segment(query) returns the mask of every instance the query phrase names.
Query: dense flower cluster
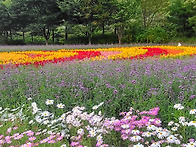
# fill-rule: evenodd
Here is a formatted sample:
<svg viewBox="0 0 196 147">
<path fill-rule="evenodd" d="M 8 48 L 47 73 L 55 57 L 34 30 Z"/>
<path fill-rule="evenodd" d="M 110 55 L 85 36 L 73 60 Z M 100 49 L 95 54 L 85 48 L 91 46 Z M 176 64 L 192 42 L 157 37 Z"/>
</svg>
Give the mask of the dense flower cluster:
<svg viewBox="0 0 196 147">
<path fill-rule="evenodd" d="M 6 135 L 0 134 L 0 145 L 11 145 L 12 143 L 16 144 L 15 139 L 18 143 L 22 138 L 26 138 L 26 142 L 20 144 L 20 147 L 26 147 L 39 146 L 39 144 L 54 144 L 60 141 L 61 143 L 61 147 L 67 146 L 68 145 L 78 147 L 87 147 L 89 143 L 93 146 L 100 147 L 104 147 L 115 146 L 112 144 L 107 144 L 107 138 L 114 132 L 119 132 L 122 140 L 130 141 L 130 146 L 137 147 L 143 147 L 147 146 L 152 147 L 171 146 L 192 147 L 196 147 L 196 141 L 192 138 L 188 140 L 190 142 L 186 142 L 183 133 L 186 133 L 186 130 L 177 131 L 182 127 L 186 126 L 191 127 L 196 127 L 196 121 L 185 121 L 189 119 L 182 116 L 178 118 L 179 122 L 175 122 L 175 119 L 169 122 L 167 127 L 163 128 L 161 119 L 156 118 L 160 109 L 157 107 L 153 108 L 148 111 L 142 111 L 136 110 L 131 107 L 128 112 L 122 112 L 118 115 L 122 116 L 122 119 L 117 119 L 114 117 L 109 118 L 105 118 L 101 111 L 97 110 L 104 104 L 103 102 L 99 104 L 92 107 L 93 111 L 89 113 L 85 111 L 87 108 L 76 106 L 72 110 L 65 113 L 60 117 L 49 121 L 49 117 L 54 118 L 54 114 L 53 114 L 48 111 L 43 111 L 38 109 L 37 105 L 34 101 L 29 108 L 33 110 L 32 114 L 33 114 L 38 124 L 45 124 L 49 128 L 53 128 L 59 125 L 63 125 L 67 126 L 67 131 L 63 130 L 54 130 L 40 129 L 37 131 L 28 130 L 21 132 L 15 132 L 21 129 L 17 126 L 10 127 L 6 129 Z M 7 110 L 11 111 L 13 114 L 9 113 L 8 115 L 14 115 L 14 112 L 19 110 L 22 116 L 21 108 L 13 109 L 11 110 L 7 108 L 3 109 L 1 106 L 2 117 Z M 184 106 L 181 104 L 174 104 L 174 110 L 180 111 L 184 109 Z M 189 112 L 190 115 L 196 115 L 196 109 L 191 109 Z M 53 105 L 54 101 L 50 100 L 46 100 L 46 105 Z M 44 134 L 49 134 L 49 137 L 43 137 Z M 28 123 L 32 124 L 33 120 Z M 43 122 L 48 121 L 48 124 Z M 177 112 L 176 114 L 182 114 Z M 12 121 L 14 124 L 14 119 Z M 42 137 L 38 136 L 42 135 Z"/>
<path fill-rule="evenodd" d="M 127 59 L 151 57 L 155 56 L 166 57 L 178 57 L 190 55 L 195 55 L 196 53 L 196 48 L 194 47 L 189 47 L 163 46 L 153 46 L 149 47 L 125 47 L 113 48 L 99 49 L 101 48 L 95 49 L 87 49 L 67 50 L 63 49 L 56 51 L 24 51 L 8 52 L 4 52 L 0 53 L 0 66 L 1 68 L 5 67 L 2 65 L 12 64 L 17 65 L 15 66 L 33 64 L 36 66 L 42 66 L 50 62 L 55 63 L 68 61 L 77 60 L 83 60 L 88 59 L 93 60 L 114 59 L 112 60 L 121 59 Z"/>
</svg>

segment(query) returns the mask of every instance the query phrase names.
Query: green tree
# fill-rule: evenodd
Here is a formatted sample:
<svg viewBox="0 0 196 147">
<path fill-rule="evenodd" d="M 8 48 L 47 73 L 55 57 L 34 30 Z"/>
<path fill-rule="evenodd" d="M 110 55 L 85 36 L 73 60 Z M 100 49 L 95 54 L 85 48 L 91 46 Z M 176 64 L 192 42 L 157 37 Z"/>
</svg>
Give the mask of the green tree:
<svg viewBox="0 0 196 147">
<path fill-rule="evenodd" d="M 165 15 L 165 9 L 167 8 L 168 4 L 168 0 L 140 0 L 140 6 L 142 17 L 143 25 L 145 29 L 146 29 L 150 28 L 153 24 L 154 23 L 157 21 L 162 20 Z"/>
<path fill-rule="evenodd" d="M 35 32 L 40 32 L 45 39 L 46 45 L 48 45 L 48 42 L 51 35 L 52 30 L 53 30 L 61 23 L 62 19 L 62 12 L 59 8 L 56 0 L 14 0 L 15 2 L 15 4 L 13 8 L 15 12 L 18 12 L 15 19 L 19 28 L 24 28 L 28 26 L 30 29 L 34 28 L 31 31 L 35 30 Z"/>
<path fill-rule="evenodd" d="M 179 35 L 180 34 L 181 36 L 185 36 L 189 37 L 192 36 L 194 31 L 193 30 L 193 25 L 195 25 L 194 21 L 195 13 L 193 13 L 192 11 L 194 10 L 194 12 L 195 12 L 194 8 L 194 5 L 190 2 L 192 1 L 184 0 L 171 0 L 170 3 L 169 8 L 169 12 L 168 21 L 174 25 L 173 29 L 175 29 Z"/>
<path fill-rule="evenodd" d="M 11 32 L 13 23 L 12 22 L 12 15 L 10 11 L 10 8 L 12 4 L 10 0 L 3 0 L 5 1 L 0 1 L 0 30 L 1 34 L 4 34 L 7 38 L 8 40 L 8 32 L 10 32 L 10 36 L 12 40 L 12 36 Z"/>
<path fill-rule="evenodd" d="M 136 0 L 114 0 L 111 6 L 112 6 L 113 11 L 111 17 L 111 18 L 113 22 L 113 26 L 116 28 L 118 37 L 119 44 L 121 44 L 121 42 L 125 28 L 126 27 L 136 19 L 136 16 L 138 16 L 138 4 Z"/>
<path fill-rule="evenodd" d="M 65 18 L 69 23 L 76 24 L 80 24 L 77 28 L 77 33 L 79 31 L 87 36 L 89 44 L 91 44 L 91 39 L 95 29 L 101 24 L 105 24 L 104 23 L 108 17 L 108 13 L 106 13 L 106 5 L 104 5 L 107 1 L 104 2 L 103 0 L 62 0 L 58 2 L 59 6 L 64 13 L 66 13 Z"/>
</svg>

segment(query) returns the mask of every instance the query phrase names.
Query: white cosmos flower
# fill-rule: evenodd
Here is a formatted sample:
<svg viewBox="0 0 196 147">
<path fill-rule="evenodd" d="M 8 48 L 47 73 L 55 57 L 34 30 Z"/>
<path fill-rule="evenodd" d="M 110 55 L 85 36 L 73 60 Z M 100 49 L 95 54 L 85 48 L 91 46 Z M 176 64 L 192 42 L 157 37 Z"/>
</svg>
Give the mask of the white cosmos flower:
<svg viewBox="0 0 196 147">
<path fill-rule="evenodd" d="M 103 138 L 101 134 L 99 134 L 96 139 L 98 141 L 102 140 Z"/>
<path fill-rule="evenodd" d="M 185 120 L 185 117 L 181 116 L 180 118 L 179 116 L 179 121 L 182 122 L 186 121 Z"/>
<path fill-rule="evenodd" d="M 52 105 L 54 102 L 54 100 L 51 100 L 47 99 L 45 103 L 47 105 Z"/>
<path fill-rule="evenodd" d="M 130 131 L 132 132 L 132 134 L 136 135 L 140 133 L 140 131 L 135 129 L 135 130 Z"/>
<path fill-rule="evenodd" d="M 132 146 L 135 147 L 144 147 L 144 145 L 143 145 L 139 143 L 135 145 Z"/>
<path fill-rule="evenodd" d="M 98 109 L 98 107 L 100 106 L 96 105 L 91 108 L 94 110 Z"/>
<path fill-rule="evenodd" d="M 150 132 L 143 132 L 142 136 L 145 137 L 151 137 L 152 133 Z"/>
<path fill-rule="evenodd" d="M 163 131 L 157 133 L 157 137 L 160 139 L 162 139 L 167 136 L 167 133 Z"/>
<path fill-rule="evenodd" d="M 58 106 L 57 107 L 62 109 L 62 107 L 63 109 L 65 105 L 61 103 L 56 105 Z"/>
<path fill-rule="evenodd" d="M 141 137 L 136 135 L 137 136 L 132 136 L 130 139 L 131 141 L 136 142 L 142 139 Z"/>
<path fill-rule="evenodd" d="M 152 130 L 156 130 L 157 128 L 157 127 L 153 125 L 149 125 L 148 127 L 147 125 L 147 130 L 150 130 L 148 131 Z"/>
<path fill-rule="evenodd" d="M 127 129 L 130 127 L 128 124 L 124 124 L 120 126 L 122 127 L 120 128 Z"/>
<path fill-rule="evenodd" d="M 176 138 L 177 139 L 174 135 L 171 135 L 168 137 L 167 138 L 168 143 L 175 143 Z"/>
<path fill-rule="evenodd" d="M 33 120 L 31 120 L 30 119 L 29 124 L 32 124 L 33 122 Z"/>
<path fill-rule="evenodd" d="M 65 118 L 66 114 L 64 114 L 66 113 L 62 114 L 60 118 L 57 120 L 65 120 Z"/>
<path fill-rule="evenodd" d="M 191 109 L 193 110 L 190 110 L 189 114 L 196 114 L 196 109 Z"/>
<path fill-rule="evenodd" d="M 43 120 L 43 124 L 48 124 L 49 122 L 49 120 L 45 120 L 44 122 Z"/>
<path fill-rule="evenodd" d="M 34 101 L 31 105 L 33 107 L 37 107 L 37 105 Z"/>
<path fill-rule="evenodd" d="M 2 109 L 2 107 L 0 107 L 0 112 Z"/>
<path fill-rule="evenodd" d="M 32 100 L 32 98 L 30 97 L 26 100 Z"/>
<path fill-rule="evenodd" d="M 188 147 L 195 147 L 196 145 L 196 143 L 192 142 L 189 143 L 185 146 Z"/>
<path fill-rule="evenodd" d="M 178 127 L 181 126 L 177 123 L 173 124 Z"/>
<path fill-rule="evenodd" d="M 33 111 L 32 114 L 36 114 L 40 109 L 36 108 L 38 107 L 33 107 Z"/>
<path fill-rule="evenodd" d="M 64 144 L 59 147 L 68 147 L 66 146 L 68 145 Z"/>
<path fill-rule="evenodd" d="M 79 135 L 84 134 L 84 130 L 81 128 L 77 130 L 77 132 Z"/>
<path fill-rule="evenodd" d="M 181 106 L 177 109 L 180 110 L 184 109 L 184 106 Z"/>
<path fill-rule="evenodd" d="M 172 127 L 171 130 L 173 131 L 177 131 L 178 129 L 178 127 Z"/>
<path fill-rule="evenodd" d="M 177 139 L 175 140 L 175 144 L 181 144 L 181 141 Z"/>
<path fill-rule="evenodd" d="M 42 121 L 42 119 L 38 116 L 34 118 L 36 119 L 35 120 L 39 123 L 43 122 Z"/>
<path fill-rule="evenodd" d="M 46 117 L 50 116 L 50 112 L 46 111 L 44 111 L 40 114 L 45 117 Z"/>
<path fill-rule="evenodd" d="M 188 125 L 189 126 L 195 126 L 196 128 L 196 121 L 190 121 Z"/>
<path fill-rule="evenodd" d="M 91 129 L 89 132 L 89 134 L 91 137 L 95 137 L 96 135 L 96 130 L 95 129 Z"/>
<path fill-rule="evenodd" d="M 168 123 L 168 126 L 172 126 L 174 123 L 175 122 L 171 121 Z"/>
<path fill-rule="evenodd" d="M 155 142 L 151 144 L 150 147 L 161 147 L 160 144 L 160 143 Z"/>
</svg>

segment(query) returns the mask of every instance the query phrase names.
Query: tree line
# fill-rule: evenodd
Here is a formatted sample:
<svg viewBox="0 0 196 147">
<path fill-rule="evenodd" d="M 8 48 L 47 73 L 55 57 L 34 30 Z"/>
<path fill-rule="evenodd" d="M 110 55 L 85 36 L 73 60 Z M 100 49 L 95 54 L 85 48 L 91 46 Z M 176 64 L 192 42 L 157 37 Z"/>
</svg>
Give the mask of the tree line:
<svg viewBox="0 0 196 147">
<path fill-rule="evenodd" d="M 31 38 L 31 42 L 33 43 L 36 36 L 43 36 L 46 45 L 50 43 L 53 44 L 64 44 L 68 43 L 75 38 L 75 44 L 82 43 L 119 43 L 142 42 L 163 43 L 168 42 L 171 38 L 184 37 L 191 38 L 196 36 L 196 0 L 0 0 L 0 44 L 4 43 L 11 42 L 17 39 L 16 35 L 23 37 L 19 40 L 25 44 L 27 38 Z M 97 39 L 96 41 L 91 40 L 93 39 Z M 84 38 L 83 42 L 80 41 Z"/>
</svg>

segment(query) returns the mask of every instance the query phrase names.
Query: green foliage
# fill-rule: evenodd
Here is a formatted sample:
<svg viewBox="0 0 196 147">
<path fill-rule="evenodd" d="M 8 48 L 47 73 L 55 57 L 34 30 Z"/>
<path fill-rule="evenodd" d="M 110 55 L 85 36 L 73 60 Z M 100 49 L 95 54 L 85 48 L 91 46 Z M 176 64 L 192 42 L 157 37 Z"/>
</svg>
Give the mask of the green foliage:
<svg viewBox="0 0 196 147">
<path fill-rule="evenodd" d="M 151 28 L 147 30 L 142 33 L 139 34 L 137 38 L 137 41 L 140 42 L 155 43 L 168 43 L 169 41 L 169 39 L 168 32 L 167 32 L 163 29 L 159 27 L 154 27 L 156 28 Z"/>
<path fill-rule="evenodd" d="M 170 3 L 169 8 L 168 6 L 169 12 L 168 21 L 175 25 L 174 26 L 173 29 L 175 29 L 179 34 L 179 35 L 188 37 L 195 36 L 195 32 L 193 30 L 193 25 L 194 27 L 195 23 L 190 23 L 193 18 L 194 21 L 195 9 L 193 3 L 191 1 L 181 0 L 171 0 Z"/>
</svg>

